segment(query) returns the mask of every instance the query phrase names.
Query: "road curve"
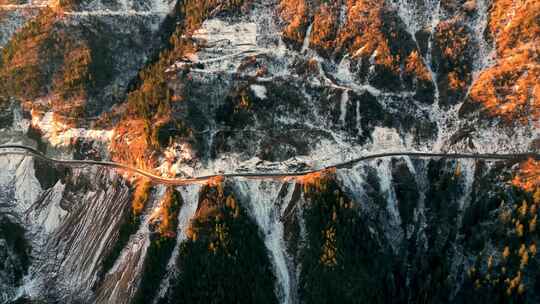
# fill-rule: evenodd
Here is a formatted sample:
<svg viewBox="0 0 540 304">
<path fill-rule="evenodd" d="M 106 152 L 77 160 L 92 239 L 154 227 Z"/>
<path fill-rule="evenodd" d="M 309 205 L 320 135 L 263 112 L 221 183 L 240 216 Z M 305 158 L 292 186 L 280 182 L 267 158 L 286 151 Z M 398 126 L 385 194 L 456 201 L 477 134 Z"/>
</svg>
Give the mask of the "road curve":
<svg viewBox="0 0 540 304">
<path fill-rule="evenodd" d="M 47 156 L 34 148 L 24 145 L 8 144 L 6 145 L 0 145 L 0 150 L 11 149 L 20 150 L 18 151 L 7 151 L 0 153 L 0 155 L 13 154 L 18 155 L 33 156 L 45 161 L 72 167 L 89 166 L 97 166 L 113 168 L 125 170 L 150 179 L 153 183 L 171 185 L 185 185 L 189 184 L 202 183 L 216 177 L 231 178 L 238 177 L 258 179 L 268 179 L 291 178 L 298 177 L 333 169 L 340 169 L 349 168 L 358 163 L 379 158 L 399 156 L 406 156 L 416 158 L 438 158 L 461 159 L 505 160 L 513 160 L 517 161 L 529 159 L 529 158 L 540 159 L 540 153 L 524 153 L 494 154 L 484 153 L 478 154 L 456 153 L 439 153 L 417 152 L 393 152 L 374 154 L 360 157 L 344 162 L 318 169 L 298 172 L 276 172 L 262 173 L 258 172 L 246 173 L 234 173 L 209 175 L 190 178 L 169 178 L 156 175 L 150 172 L 120 163 L 104 161 L 82 160 L 69 160 L 55 159 Z"/>
</svg>

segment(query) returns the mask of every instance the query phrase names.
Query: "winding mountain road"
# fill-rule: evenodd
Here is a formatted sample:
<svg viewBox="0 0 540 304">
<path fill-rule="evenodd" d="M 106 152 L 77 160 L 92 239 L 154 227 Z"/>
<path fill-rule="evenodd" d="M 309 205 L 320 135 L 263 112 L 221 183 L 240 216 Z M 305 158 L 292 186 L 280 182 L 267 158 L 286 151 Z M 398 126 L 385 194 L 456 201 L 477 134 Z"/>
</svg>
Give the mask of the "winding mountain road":
<svg viewBox="0 0 540 304">
<path fill-rule="evenodd" d="M 34 148 L 24 145 L 9 144 L 5 145 L 0 145 L 0 150 L 12 150 L 0 153 L 1 156 L 6 154 L 17 155 L 32 156 L 48 162 L 72 167 L 91 166 L 97 166 L 113 168 L 125 170 L 150 179 L 153 183 L 171 185 L 183 185 L 208 182 L 207 181 L 217 177 L 232 178 L 236 177 L 258 179 L 272 179 L 300 177 L 333 169 L 340 169 L 349 168 L 358 163 L 379 158 L 404 156 L 416 158 L 438 158 L 461 159 L 504 160 L 513 160 L 517 161 L 529 159 L 529 158 L 540 159 L 540 153 L 521 153 L 499 154 L 490 154 L 486 153 L 478 154 L 456 153 L 438 153 L 416 152 L 391 152 L 368 155 L 360 157 L 344 162 L 318 169 L 296 172 L 273 172 L 231 173 L 210 175 L 188 178 L 169 178 L 156 175 L 150 172 L 120 163 L 104 161 L 82 160 L 69 160 L 55 159 L 47 156 Z"/>
</svg>

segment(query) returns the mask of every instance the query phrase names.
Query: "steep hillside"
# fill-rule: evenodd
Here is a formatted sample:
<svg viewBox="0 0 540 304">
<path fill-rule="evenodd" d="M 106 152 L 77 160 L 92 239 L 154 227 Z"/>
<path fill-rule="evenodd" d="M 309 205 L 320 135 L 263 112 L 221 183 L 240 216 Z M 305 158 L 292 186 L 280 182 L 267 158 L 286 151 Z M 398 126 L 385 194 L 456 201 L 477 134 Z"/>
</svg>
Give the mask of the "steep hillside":
<svg viewBox="0 0 540 304">
<path fill-rule="evenodd" d="M 539 303 L 540 282 L 537 220 L 540 207 L 540 159 L 532 158 L 540 152 L 540 3 L 534 0 L 252 0 L 18 1 L 0 1 L 0 145 L 10 143 L 34 147 L 51 158 L 114 162 L 140 169 L 162 179 L 145 178 L 126 169 L 49 161 L 0 146 L 0 303 L 240 303 Z M 387 152 L 443 153 L 447 156 L 391 156 L 349 163 L 360 156 Z M 166 185 L 163 180 L 207 176 L 193 183 Z M 486 154 L 517 154 L 507 160 L 483 159 Z M 455 157 L 454 152 L 473 156 L 466 159 Z M 518 153 L 531 153 L 528 160 Z"/>
</svg>

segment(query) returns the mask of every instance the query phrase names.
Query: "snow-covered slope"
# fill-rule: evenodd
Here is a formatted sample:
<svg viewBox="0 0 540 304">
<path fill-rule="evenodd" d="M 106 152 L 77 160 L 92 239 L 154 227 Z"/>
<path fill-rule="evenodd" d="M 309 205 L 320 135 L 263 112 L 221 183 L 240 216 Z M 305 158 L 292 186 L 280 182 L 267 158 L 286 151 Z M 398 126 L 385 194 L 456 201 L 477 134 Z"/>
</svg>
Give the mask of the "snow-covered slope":
<svg viewBox="0 0 540 304">
<path fill-rule="evenodd" d="M 0 88 L 0 143 L 24 143 L 57 158 L 115 159 L 171 177 L 240 172 L 292 172 L 326 167 L 372 153 L 402 151 L 492 153 L 539 152 L 540 131 L 536 109 L 538 88 L 527 81 L 538 72 L 536 19 L 518 15 L 535 1 L 488 0 L 464 1 L 421 0 L 409 1 L 350 0 L 154 1 L 77 1 L 56 3 L 0 3 L 0 46 L 5 47 L 0 62 L 0 74 L 6 79 Z M 251 302 L 307 303 L 348 302 L 393 303 L 538 302 L 538 266 L 536 221 L 540 202 L 534 191 L 540 184 L 534 174 L 537 163 L 395 157 L 372 160 L 332 172 L 280 179 L 262 180 L 235 178 L 173 188 L 149 183 L 120 171 L 88 167 L 61 168 L 23 155 L 7 155 L 0 153 L 0 302 L 97 303 Z M 491 83 L 495 88 L 483 95 L 478 89 L 493 72 L 497 78 L 510 60 L 520 75 Z M 511 3 L 514 14 L 502 18 L 497 11 L 504 2 Z M 525 105 L 512 112 L 508 102 L 524 100 Z M 530 37 L 517 34 L 523 23 L 531 28 Z M 515 57 L 500 45 L 513 40 Z M 492 105 L 491 92 L 501 98 L 500 104 Z M 525 56 L 520 44 L 529 43 Z"/>
</svg>

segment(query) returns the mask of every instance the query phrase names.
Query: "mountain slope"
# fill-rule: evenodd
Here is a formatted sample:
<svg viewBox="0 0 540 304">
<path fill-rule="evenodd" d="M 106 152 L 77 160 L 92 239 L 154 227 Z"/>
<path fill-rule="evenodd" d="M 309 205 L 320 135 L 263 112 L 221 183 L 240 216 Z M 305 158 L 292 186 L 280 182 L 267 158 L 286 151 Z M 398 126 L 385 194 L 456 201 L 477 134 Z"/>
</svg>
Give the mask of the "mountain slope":
<svg viewBox="0 0 540 304">
<path fill-rule="evenodd" d="M 166 177 L 179 178 L 237 172 L 295 172 L 324 168 L 368 154 L 399 151 L 486 153 L 539 152 L 540 36 L 537 1 L 529 0 L 399 0 L 288 0 L 88 1 L 41 3 L 0 3 L 0 79 L 0 143 L 22 143 L 57 158 L 117 161 Z M 22 155 L 1 155 L 0 163 L 0 253 L 0 301 L 26 303 L 170 303 L 181 302 L 380 303 L 537 303 L 539 283 L 536 224 L 540 203 L 538 160 L 461 160 L 396 156 L 366 161 L 347 168 L 279 179 L 213 178 L 200 185 L 163 186 L 119 170 L 94 167 L 64 167 Z"/>
</svg>

